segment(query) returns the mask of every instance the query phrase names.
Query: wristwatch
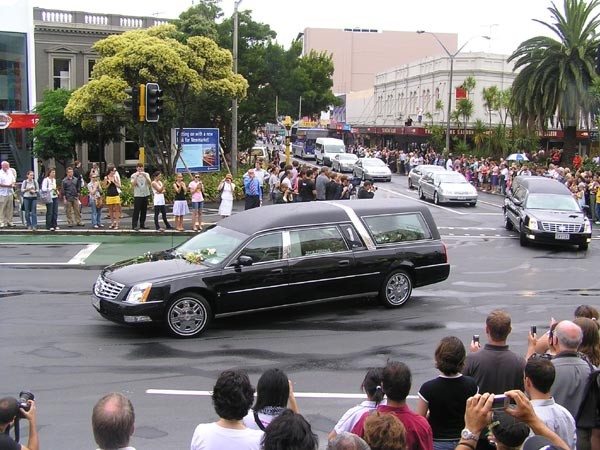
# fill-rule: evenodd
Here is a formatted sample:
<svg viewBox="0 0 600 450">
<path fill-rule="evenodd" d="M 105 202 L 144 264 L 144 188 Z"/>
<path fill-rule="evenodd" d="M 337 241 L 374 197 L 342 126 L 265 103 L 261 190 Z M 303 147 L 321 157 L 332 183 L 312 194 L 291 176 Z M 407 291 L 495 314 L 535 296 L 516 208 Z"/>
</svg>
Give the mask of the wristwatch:
<svg viewBox="0 0 600 450">
<path fill-rule="evenodd" d="M 469 430 L 466 428 L 461 431 L 461 437 L 462 439 L 471 440 L 477 441 L 479 438 L 479 436 L 473 433 Z"/>
</svg>

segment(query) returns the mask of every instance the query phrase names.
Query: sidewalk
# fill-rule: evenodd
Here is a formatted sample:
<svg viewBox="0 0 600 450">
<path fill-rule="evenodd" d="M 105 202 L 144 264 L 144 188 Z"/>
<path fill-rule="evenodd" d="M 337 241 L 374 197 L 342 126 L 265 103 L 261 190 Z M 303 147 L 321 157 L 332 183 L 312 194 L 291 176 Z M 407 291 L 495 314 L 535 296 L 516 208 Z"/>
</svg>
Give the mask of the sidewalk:
<svg viewBox="0 0 600 450">
<path fill-rule="evenodd" d="M 153 208 L 149 206 L 145 224 L 147 229 L 136 231 L 131 228 L 132 206 L 123 207 L 120 223 L 120 228 L 116 230 L 108 228 L 109 221 L 107 208 L 103 208 L 102 221 L 105 227 L 96 229 L 91 225 L 91 207 L 82 207 L 82 217 L 83 227 L 77 226 L 68 227 L 66 222 L 65 209 L 63 205 L 59 205 L 58 225 L 60 229 L 55 231 L 45 230 L 45 205 L 37 204 L 37 216 L 38 226 L 36 231 L 27 230 L 27 226 L 20 215 L 20 203 L 15 206 L 13 214 L 13 223 L 15 227 L 0 228 L 0 236 L 21 235 L 27 234 L 32 235 L 135 235 L 141 234 L 187 236 L 198 234 L 192 230 L 191 213 L 184 217 L 184 223 L 185 231 L 165 230 L 159 233 L 154 229 L 154 215 Z M 218 203 L 212 202 L 205 202 L 203 210 L 203 228 L 218 222 L 221 218 L 218 214 Z M 240 201 L 234 201 L 233 214 L 244 210 L 244 200 Z M 173 227 L 174 219 L 171 210 L 171 205 L 167 205 L 169 222 Z M 159 216 L 159 225 L 164 226 L 163 220 Z"/>
</svg>

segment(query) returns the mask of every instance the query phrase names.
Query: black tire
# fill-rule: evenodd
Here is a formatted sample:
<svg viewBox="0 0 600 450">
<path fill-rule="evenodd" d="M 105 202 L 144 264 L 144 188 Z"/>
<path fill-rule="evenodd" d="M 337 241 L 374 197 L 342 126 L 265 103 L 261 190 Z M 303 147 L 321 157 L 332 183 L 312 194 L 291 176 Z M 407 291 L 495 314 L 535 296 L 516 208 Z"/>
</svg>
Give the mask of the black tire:
<svg viewBox="0 0 600 450">
<path fill-rule="evenodd" d="M 418 191 L 418 195 L 419 199 L 424 200 L 425 200 L 425 197 L 421 188 L 419 187 Z"/>
<path fill-rule="evenodd" d="M 413 185 L 412 184 L 411 179 L 412 178 L 408 177 L 408 189 L 411 190 L 413 189 Z"/>
<path fill-rule="evenodd" d="M 409 299 L 411 295 L 413 283 L 409 274 L 403 270 L 396 270 L 389 274 L 382 285 L 380 292 L 380 299 L 383 305 L 387 308 L 395 308 L 404 305 Z"/>
<path fill-rule="evenodd" d="M 188 338 L 195 337 L 204 331 L 209 325 L 212 319 L 212 310 L 210 305 L 206 299 L 200 295 L 193 293 L 183 293 L 170 302 L 165 314 L 165 325 L 169 333 L 174 336 L 180 338 Z"/>
<path fill-rule="evenodd" d="M 434 192 L 433 198 L 433 202 L 435 205 L 439 205 L 439 200 L 438 193 L 436 192 Z"/>
<path fill-rule="evenodd" d="M 523 224 L 521 223 L 519 236 L 520 244 L 522 247 L 526 247 L 530 244 L 529 243 L 526 237 Z"/>
<path fill-rule="evenodd" d="M 507 213 L 505 211 L 504 216 L 504 226 L 506 230 L 510 231 L 514 228 L 512 223 L 509 218 Z"/>
<path fill-rule="evenodd" d="M 476 207 L 477 202 L 473 202 L 469 203 L 470 206 L 472 207 Z"/>
<path fill-rule="evenodd" d="M 578 246 L 579 250 L 583 251 L 587 251 L 589 246 L 589 244 L 587 243 L 582 243 L 584 244 L 579 244 Z"/>
</svg>

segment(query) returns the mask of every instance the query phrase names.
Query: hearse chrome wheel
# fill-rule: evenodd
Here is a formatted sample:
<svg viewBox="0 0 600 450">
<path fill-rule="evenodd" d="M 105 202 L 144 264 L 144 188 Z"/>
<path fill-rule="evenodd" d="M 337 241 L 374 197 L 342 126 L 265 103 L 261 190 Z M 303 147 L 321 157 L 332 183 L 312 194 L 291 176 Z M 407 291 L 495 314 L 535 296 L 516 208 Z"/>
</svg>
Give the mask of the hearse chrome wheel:
<svg viewBox="0 0 600 450">
<path fill-rule="evenodd" d="M 187 338 L 196 336 L 206 329 L 210 322 L 212 314 L 211 308 L 208 302 L 202 297 L 196 294 L 186 293 L 178 297 L 170 304 L 166 314 L 166 325 L 169 332 L 173 335 L 177 337 Z"/>
<path fill-rule="evenodd" d="M 389 275 L 384 283 L 381 293 L 381 299 L 384 305 L 389 308 L 398 307 L 407 302 L 411 295 L 412 291 L 412 281 L 409 275 L 404 270 L 398 270 Z"/>
</svg>

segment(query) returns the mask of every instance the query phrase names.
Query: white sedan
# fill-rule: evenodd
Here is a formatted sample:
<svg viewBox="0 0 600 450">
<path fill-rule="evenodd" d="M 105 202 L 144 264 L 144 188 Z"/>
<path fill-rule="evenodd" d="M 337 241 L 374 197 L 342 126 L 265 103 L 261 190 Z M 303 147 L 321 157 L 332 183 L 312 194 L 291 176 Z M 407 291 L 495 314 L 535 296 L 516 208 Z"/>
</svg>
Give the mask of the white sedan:
<svg viewBox="0 0 600 450">
<path fill-rule="evenodd" d="M 359 158 L 355 164 L 353 170 L 353 176 L 361 179 L 362 180 L 370 180 L 374 181 L 378 180 L 387 181 L 391 181 L 392 172 L 385 163 L 378 158 Z"/>
<path fill-rule="evenodd" d="M 428 172 L 420 179 L 419 186 L 419 198 L 424 199 L 431 199 L 435 204 L 446 203 L 464 203 L 476 206 L 478 195 L 475 187 L 470 184 L 462 174 L 455 172 L 446 171 L 444 172 Z"/>
<path fill-rule="evenodd" d="M 354 166 L 358 159 L 357 155 L 350 153 L 342 153 L 335 156 L 332 161 L 332 170 L 339 172 L 352 172 Z"/>
</svg>

